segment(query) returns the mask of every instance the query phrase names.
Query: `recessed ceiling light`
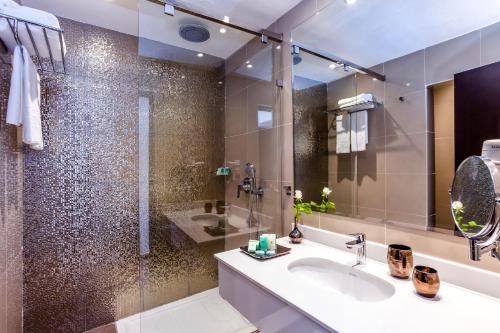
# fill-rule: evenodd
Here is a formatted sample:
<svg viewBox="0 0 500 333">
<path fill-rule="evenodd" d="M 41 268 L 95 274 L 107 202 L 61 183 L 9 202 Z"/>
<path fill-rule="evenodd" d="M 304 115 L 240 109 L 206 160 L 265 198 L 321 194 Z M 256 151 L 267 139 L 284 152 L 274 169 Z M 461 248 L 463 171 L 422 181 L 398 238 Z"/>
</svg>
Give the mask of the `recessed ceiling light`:
<svg viewBox="0 0 500 333">
<path fill-rule="evenodd" d="M 346 4 L 351 5 L 355 4 L 357 0 L 344 0 Z"/>
<path fill-rule="evenodd" d="M 277 48 L 275 49 L 280 50 L 281 49 L 281 45 L 279 45 L 275 47 Z"/>
<path fill-rule="evenodd" d="M 228 16 L 224 16 L 223 18 L 223 22 L 228 23 L 230 22 L 230 18 Z"/>
<path fill-rule="evenodd" d="M 253 65 L 251 64 L 247 64 L 247 68 L 251 69 L 252 67 L 253 69 Z"/>
<path fill-rule="evenodd" d="M 377 81 L 377 78 L 372 78 L 373 81 Z"/>
<path fill-rule="evenodd" d="M 333 70 L 334 69 L 338 66 L 334 63 L 332 63 L 329 65 L 329 69 Z"/>
<path fill-rule="evenodd" d="M 220 28 L 219 32 L 223 34 L 225 34 L 227 32 L 226 28 Z"/>
<path fill-rule="evenodd" d="M 202 57 L 205 55 L 202 53 L 198 53 L 197 56 L 201 58 Z"/>
<path fill-rule="evenodd" d="M 411 83 L 410 82 L 406 82 L 405 86 L 406 84 L 406 87 L 410 87 L 411 85 Z"/>
<path fill-rule="evenodd" d="M 223 84 L 223 81 L 218 81 L 218 84 L 221 85 Z"/>
<path fill-rule="evenodd" d="M 248 60 L 244 63 L 249 64 L 250 64 L 250 60 Z"/>
</svg>

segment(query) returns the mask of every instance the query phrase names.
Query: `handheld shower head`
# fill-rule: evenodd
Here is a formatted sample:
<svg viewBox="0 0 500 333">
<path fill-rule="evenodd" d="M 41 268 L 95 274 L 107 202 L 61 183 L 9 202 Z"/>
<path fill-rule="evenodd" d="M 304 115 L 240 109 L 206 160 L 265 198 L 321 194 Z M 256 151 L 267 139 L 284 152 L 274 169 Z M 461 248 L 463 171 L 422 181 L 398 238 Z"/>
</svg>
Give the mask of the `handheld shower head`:
<svg viewBox="0 0 500 333">
<path fill-rule="evenodd" d="M 256 174 L 254 165 L 250 163 L 246 163 L 245 168 L 245 172 L 247 176 L 247 177 L 251 178 L 255 178 Z"/>
</svg>

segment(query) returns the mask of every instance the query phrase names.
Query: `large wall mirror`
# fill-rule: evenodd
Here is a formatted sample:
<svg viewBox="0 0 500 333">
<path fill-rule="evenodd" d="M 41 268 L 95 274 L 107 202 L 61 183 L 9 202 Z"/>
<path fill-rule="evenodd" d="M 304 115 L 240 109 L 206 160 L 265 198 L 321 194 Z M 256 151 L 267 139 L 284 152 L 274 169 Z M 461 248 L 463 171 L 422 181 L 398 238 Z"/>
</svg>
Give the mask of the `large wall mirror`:
<svg viewBox="0 0 500 333">
<path fill-rule="evenodd" d="M 319 201 L 322 187 L 329 186 L 333 191 L 332 198 L 338 208 L 329 213 L 402 228 L 437 231 L 449 234 L 457 234 L 450 209 L 449 191 L 457 167 L 467 156 L 480 155 L 483 141 L 500 138 L 500 26 L 500 13 L 477 12 L 471 15 L 462 8 L 445 7 L 454 12 L 439 16 L 439 8 L 424 20 L 418 18 L 430 9 L 415 2 L 399 12 L 384 1 L 359 1 L 352 7 L 341 1 L 335 1 L 295 28 L 292 34 L 292 44 L 299 46 L 293 55 L 294 156 L 295 188 L 302 190 L 306 200 Z M 356 95 L 366 105 L 353 108 L 352 101 Z M 408 23 L 404 26 L 393 24 L 393 20 L 402 21 L 402 15 Z M 358 15 L 368 10 L 371 15 Z"/>
</svg>

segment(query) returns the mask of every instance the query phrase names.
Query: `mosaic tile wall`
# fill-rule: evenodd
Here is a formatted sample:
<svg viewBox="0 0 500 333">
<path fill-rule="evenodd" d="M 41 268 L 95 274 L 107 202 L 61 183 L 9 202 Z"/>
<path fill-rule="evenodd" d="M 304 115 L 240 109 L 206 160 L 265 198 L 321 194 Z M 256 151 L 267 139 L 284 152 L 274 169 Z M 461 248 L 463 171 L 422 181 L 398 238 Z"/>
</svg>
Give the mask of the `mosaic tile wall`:
<svg viewBox="0 0 500 333">
<path fill-rule="evenodd" d="M 312 200 L 317 202 L 321 202 L 321 191 L 323 187 L 328 186 L 328 141 L 329 135 L 333 135 L 336 133 L 330 129 L 331 124 L 326 113 L 327 107 L 327 84 L 317 82 L 317 84 L 306 88 L 293 90 L 294 142 L 295 154 L 294 167 L 296 188 L 303 191 L 306 202 Z M 294 85 L 301 81 L 311 81 L 297 76 L 294 79 Z"/>
<path fill-rule="evenodd" d="M 138 73 L 137 38 L 64 19 L 62 23 L 68 47 L 68 75 L 43 74 L 42 79 L 42 113 L 45 150 L 38 152 L 25 148 L 24 209 L 24 333 L 62 332 L 81 332 L 113 321 L 118 318 L 137 312 L 140 308 L 138 241 L 137 145 Z"/>
<path fill-rule="evenodd" d="M 23 181 L 23 162 L 22 149 L 18 144 L 16 127 L 5 124 L 7 101 L 9 91 L 10 67 L 0 63 L 0 333 L 22 333 L 22 294 L 23 280 L 22 276 L 23 270 L 22 247 L 23 217 L 22 187 Z"/>
<path fill-rule="evenodd" d="M 138 40 L 134 37 L 69 20 L 61 19 L 69 52 L 67 56 L 68 75 L 44 74 L 42 78 L 42 108 L 43 128 L 46 148 L 41 152 L 24 149 L 24 198 L 26 208 L 24 212 L 24 333 L 80 333 L 152 307 L 216 286 L 217 272 L 213 254 L 223 249 L 223 243 L 199 246 L 177 228 L 164 212 L 191 209 L 204 200 L 216 200 L 224 197 L 224 183 L 212 174 L 224 162 L 224 87 L 217 83 L 220 70 L 183 66 L 168 62 L 138 57 Z M 139 123 L 139 102 L 142 97 L 149 100 L 149 204 L 150 254 L 142 259 L 139 255 L 139 141 L 141 130 Z M 145 290 L 142 298 L 141 285 Z"/>
<path fill-rule="evenodd" d="M 190 220 L 194 209 L 200 209 L 206 201 L 211 201 L 215 207 L 215 200 L 224 200 L 224 178 L 215 176 L 216 169 L 224 164 L 224 85 L 219 84 L 222 69 L 204 66 L 188 65 L 148 58 L 141 58 L 140 95 L 149 100 L 149 189 L 150 231 L 150 255 L 144 258 L 141 263 L 144 292 L 144 308 L 147 309 L 179 299 L 217 286 L 217 266 L 213 254 L 224 250 L 224 240 L 198 244 L 177 226 L 180 220 Z"/>
</svg>

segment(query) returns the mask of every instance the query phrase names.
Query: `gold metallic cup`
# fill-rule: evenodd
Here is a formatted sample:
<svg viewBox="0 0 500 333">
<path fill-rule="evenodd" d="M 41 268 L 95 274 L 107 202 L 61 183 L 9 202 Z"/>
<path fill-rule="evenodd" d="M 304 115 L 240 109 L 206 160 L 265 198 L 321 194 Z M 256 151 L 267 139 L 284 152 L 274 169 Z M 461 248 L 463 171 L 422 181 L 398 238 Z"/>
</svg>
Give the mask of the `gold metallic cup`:
<svg viewBox="0 0 500 333">
<path fill-rule="evenodd" d="M 413 257 L 411 248 L 408 246 L 397 244 L 391 244 L 388 248 L 387 259 L 389 267 L 390 273 L 393 277 L 402 279 L 406 279 L 410 277 L 412 271 L 413 265 Z"/>
<path fill-rule="evenodd" d="M 430 267 L 424 266 L 415 266 L 413 271 L 413 275 L 412 280 L 417 293 L 424 297 L 430 298 L 434 298 L 437 294 L 439 290 L 440 286 L 440 281 L 438 273 L 435 269 Z"/>
</svg>

